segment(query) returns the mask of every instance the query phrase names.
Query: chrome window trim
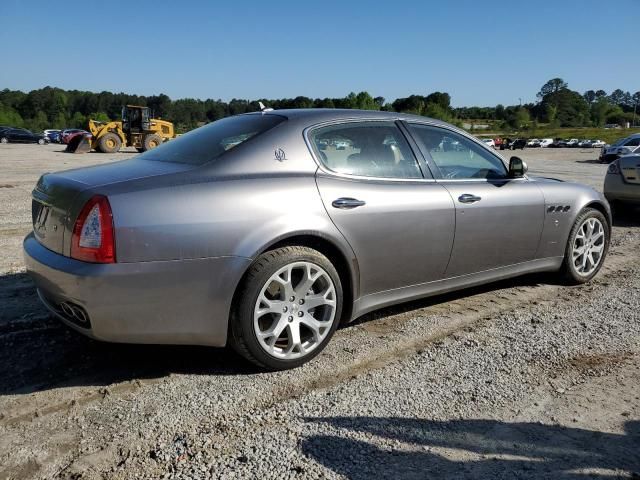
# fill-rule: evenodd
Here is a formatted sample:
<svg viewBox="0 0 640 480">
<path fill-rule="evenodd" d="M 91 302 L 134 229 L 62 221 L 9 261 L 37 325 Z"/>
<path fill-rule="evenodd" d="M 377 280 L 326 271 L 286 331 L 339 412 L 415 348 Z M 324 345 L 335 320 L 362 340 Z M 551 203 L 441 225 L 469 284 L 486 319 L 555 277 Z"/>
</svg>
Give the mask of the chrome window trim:
<svg viewBox="0 0 640 480">
<path fill-rule="evenodd" d="M 377 122 L 389 124 L 394 124 L 404 138 L 405 136 L 404 132 L 394 123 L 403 119 L 399 117 L 381 118 L 375 118 L 358 117 L 354 118 L 335 119 L 313 124 L 303 129 L 303 138 L 311 155 L 319 170 L 326 175 L 348 180 L 368 181 L 375 182 L 412 183 L 436 183 L 435 178 L 425 178 L 418 158 L 405 137 L 405 139 L 423 176 L 422 178 L 400 178 L 378 177 L 355 175 L 347 174 L 334 171 L 325 166 L 323 162 L 318 158 L 312 142 L 309 137 L 310 133 L 317 129 L 329 126 L 353 123 L 370 123 Z"/>
</svg>

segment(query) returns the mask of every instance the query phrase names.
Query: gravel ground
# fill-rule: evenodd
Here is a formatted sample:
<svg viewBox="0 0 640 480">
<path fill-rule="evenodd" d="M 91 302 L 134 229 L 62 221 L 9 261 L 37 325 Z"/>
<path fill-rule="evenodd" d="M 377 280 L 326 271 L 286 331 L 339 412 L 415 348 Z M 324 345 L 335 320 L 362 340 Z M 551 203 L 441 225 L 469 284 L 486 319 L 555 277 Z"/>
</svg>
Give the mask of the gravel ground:
<svg viewBox="0 0 640 480">
<path fill-rule="evenodd" d="M 266 374 L 258 372 L 231 352 L 220 349 L 99 344 L 74 333 L 49 318 L 37 301 L 30 281 L 20 270 L 19 242 L 29 228 L 29 192 L 41 172 L 58 169 L 60 162 L 98 163 L 102 155 L 69 156 L 56 152 L 56 146 L 0 148 L 0 163 L 10 174 L 1 181 L 15 188 L 0 188 L 0 245 L 4 275 L 0 277 L 0 479 L 31 478 L 391 478 L 637 478 L 640 474 L 640 219 L 636 211 L 615 222 L 611 252 L 600 275 L 588 285 L 573 288 L 557 284 L 553 276 L 531 276 L 377 311 L 339 331 L 320 358 L 294 371 Z M 521 154 L 535 174 L 578 180 L 600 188 L 605 167 L 591 162 L 597 153 L 578 150 L 526 150 Z"/>
</svg>

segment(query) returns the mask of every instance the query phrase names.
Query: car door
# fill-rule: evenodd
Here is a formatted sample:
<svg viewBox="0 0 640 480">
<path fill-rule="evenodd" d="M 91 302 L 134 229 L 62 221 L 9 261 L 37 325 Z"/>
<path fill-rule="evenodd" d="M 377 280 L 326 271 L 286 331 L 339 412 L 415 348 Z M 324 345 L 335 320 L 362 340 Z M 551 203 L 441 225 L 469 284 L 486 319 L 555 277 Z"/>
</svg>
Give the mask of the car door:
<svg viewBox="0 0 640 480">
<path fill-rule="evenodd" d="M 500 157 L 467 136 L 444 127 L 415 123 L 408 126 L 428 161 L 438 183 L 446 188 L 455 204 L 456 222 L 455 238 L 450 262 L 446 271 L 446 277 L 452 277 L 480 272 L 533 260 L 539 244 L 544 218 L 544 197 L 540 189 L 526 178 L 509 178 L 507 169 Z"/>
<path fill-rule="evenodd" d="M 17 142 L 24 143 L 29 141 L 30 136 L 30 132 L 24 129 L 16 129 L 15 132 L 14 137 L 15 135 L 15 140 L 13 141 Z"/>
<path fill-rule="evenodd" d="M 360 276 L 359 297 L 436 280 L 443 278 L 452 248 L 455 218 L 453 202 L 445 188 L 434 181 L 427 172 L 423 173 L 406 139 L 394 122 L 381 121 L 337 123 L 311 130 L 307 136 L 320 166 L 317 175 L 317 184 L 321 198 L 331 219 L 350 244 L 356 254 Z"/>
</svg>

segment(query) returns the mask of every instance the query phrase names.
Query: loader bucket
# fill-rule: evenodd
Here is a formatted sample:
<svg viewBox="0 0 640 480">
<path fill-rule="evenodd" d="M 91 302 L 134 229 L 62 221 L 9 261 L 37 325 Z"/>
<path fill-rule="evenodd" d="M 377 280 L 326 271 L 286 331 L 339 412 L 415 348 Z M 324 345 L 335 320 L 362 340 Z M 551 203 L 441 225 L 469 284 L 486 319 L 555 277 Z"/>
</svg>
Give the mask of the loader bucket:
<svg viewBox="0 0 640 480">
<path fill-rule="evenodd" d="M 91 135 L 85 135 L 78 135 L 70 140 L 66 147 L 65 152 L 72 153 L 86 153 L 90 152 L 91 148 Z"/>
</svg>

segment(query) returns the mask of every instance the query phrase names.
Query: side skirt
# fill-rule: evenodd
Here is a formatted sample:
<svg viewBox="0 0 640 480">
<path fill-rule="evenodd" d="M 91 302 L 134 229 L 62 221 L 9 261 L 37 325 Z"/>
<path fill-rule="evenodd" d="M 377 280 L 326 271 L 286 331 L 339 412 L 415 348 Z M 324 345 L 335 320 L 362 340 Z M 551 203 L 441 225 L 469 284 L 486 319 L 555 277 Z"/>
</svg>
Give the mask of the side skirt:
<svg viewBox="0 0 640 480">
<path fill-rule="evenodd" d="M 408 286 L 367 295 L 358 299 L 354 303 L 354 308 L 351 321 L 371 311 L 391 305 L 436 295 L 515 277 L 530 273 L 558 270 L 562 266 L 563 257 L 549 257 L 484 271 L 476 273 L 449 278 L 426 283 Z"/>
</svg>

